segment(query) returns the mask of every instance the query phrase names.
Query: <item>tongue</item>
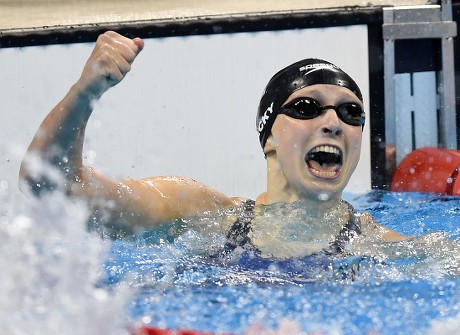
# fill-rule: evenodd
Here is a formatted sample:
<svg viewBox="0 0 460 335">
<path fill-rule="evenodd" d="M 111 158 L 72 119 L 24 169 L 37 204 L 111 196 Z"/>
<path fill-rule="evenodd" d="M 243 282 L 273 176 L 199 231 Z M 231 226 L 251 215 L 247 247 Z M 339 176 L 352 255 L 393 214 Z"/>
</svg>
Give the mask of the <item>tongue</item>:
<svg viewBox="0 0 460 335">
<path fill-rule="evenodd" d="M 329 164 L 325 163 L 321 164 L 315 160 L 309 159 L 307 162 L 308 166 L 313 169 L 316 170 L 320 171 L 333 172 L 337 171 L 339 168 L 339 164 Z"/>
<path fill-rule="evenodd" d="M 308 159 L 310 160 L 307 160 L 307 166 L 308 166 L 311 173 L 315 176 L 319 178 L 326 179 L 333 179 L 337 178 L 340 174 L 341 168 L 341 164 L 335 163 L 331 163 L 329 164 L 325 163 L 321 164 L 317 161 L 312 159 Z"/>
</svg>

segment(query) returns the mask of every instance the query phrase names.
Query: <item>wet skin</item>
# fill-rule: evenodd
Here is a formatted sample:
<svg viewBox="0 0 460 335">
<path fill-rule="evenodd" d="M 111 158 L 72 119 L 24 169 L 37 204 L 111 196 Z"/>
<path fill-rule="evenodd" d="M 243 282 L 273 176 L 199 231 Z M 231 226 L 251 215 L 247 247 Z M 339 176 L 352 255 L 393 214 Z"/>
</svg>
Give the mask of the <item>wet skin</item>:
<svg viewBox="0 0 460 335">
<path fill-rule="evenodd" d="M 72 86 L 67 94 L 45 118 L 30 145 L 20 171 L 20 183 L 23 190 L 31 190 L 37 194 L 55 189 L 56 183 L 50 182 L 44 174 L 38 173 L 33 159 L 40 160 L 56 169 L 61 174 L 62 182 L 57 186 L 70 197 L 85 202 L 93 213 L 102 213 L 106 223 L 111 224 L 115 221 L 124 227 L 154 227 L 174 219 L 191 217 L 205 213 L 218 213 L 230 207 L 238 207 L 245 199 L 238 197 L 230 197 L 190 178 L 162 176 L 142 179 L 119 179 L 99 172 L 83 163 L 82 157 L 85 129 L 94 107 L 94 101 L 109 89 L 120 82 L 130 70 L 134 61 L 145 45 L 139 38 L 130 39 L 113 32 L 107 32 L 99 37 L 78 81 Z M 264 150 L 267 156 L 267 190 L 257 198 L 256 205 L 264 205 L 301 201 L 308 214 L 328 213 L 340 204 L 341 194 L 358 162 L 362 135 L 360 126 L 350 126 L 339 119 L 333 109 L 323 111 L 319 117 L 309 120 L 297 120 L 281 114 L 276 119 Z M 290 96 L 286 102 L 302 96 L 314 98 L 323 105 L 336 105 L 346 102 L 362 103 L 353 93 L 345 88 L 328 85 L 315 85 L 297 91 Z M 318 161 L 315 150 L 339 152 L 341 160 L 325 164 Z M 381 226 L 373 225 L 382 234 L 384 240 L 399 239 L 399 234 L 390 236 L 393 232 Z M 223 224 L 219 228 L 225 230 L 229 227 Z M 372 223 L 372 217 L 364 220 Z"/>
<path fill-rule="evenodd" d="M 362 127 L 347 124 L 341 120 L 333 109 L 328 109 L 316 118 L 305 120 L 296 119 L 283 114 L 278 115 L 273 125 L 271 134 L 267 141 L 264 150 L 267 156 L 269 175 L 268 191 L 263 202 L 267 204 L 277 202 L 291 202 L 303 199 L 314 202 L 337 202 L 341 200 L 341 195 L 357 165 L 360 155 L 362 136 Z M 296 91 L 286 100 L 285 104 L 301 97 L 307 97 L 315 99 L 323 106 L 336 106 L 346 102 L 351 102 L 362 105 L 361 101 L 347 88 L 331 85 L 314 85 Z M 309 159 L 311 152 L 324 151 L 338 153 L 341 158 L 337 162 L 328 164 Z"/>
</svg>

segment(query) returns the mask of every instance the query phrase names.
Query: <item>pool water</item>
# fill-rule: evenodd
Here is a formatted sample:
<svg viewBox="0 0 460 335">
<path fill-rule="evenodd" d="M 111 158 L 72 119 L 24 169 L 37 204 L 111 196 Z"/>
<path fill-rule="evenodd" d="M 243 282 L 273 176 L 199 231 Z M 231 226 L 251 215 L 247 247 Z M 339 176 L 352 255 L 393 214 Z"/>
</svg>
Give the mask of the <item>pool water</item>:
<svg viewBox="0 0 460 335">
<path fill-rule="evenodd" d="M 121 334 L 129 334 L 129 328 L 144 325 L 173 329 L 184 328 L 217 333 L 246 334 L 304 334 L 318 332 L 325 334 L 460 334 L 460 262 L 456 255 L 460 255 L 459 238 L 460 198 L 410 193 L 395 193 L 376 191 L 360 196 L 349 194 L 345 197 L 360 211 L 368 211 L 382 224 L 407 235 L 428 234 L 421 249 L 410 243 L 391 245 L 393 253 L 400 256 L 391 258 L 350 256 L 342 258 L 320 255 L 289 261 L 269 262 L 255 258 L 245 262 L 234 262 L 206 256 L 201 251 L 218 249 L 224 238 L 211 230 L 205 236 L 193 230 L 182 229 L 185 222 L 178 221 L 171 226 L 181 231 L 176 239 L 169 238 L 164 230 L 151 231 L 130 239 L 112 241 L 103 239 L 87 231 L 87 213 L 83 206 L 70 202 L 58 193 L 38 201 L 23 197 L 12 199 L 1 191 L 0 222 L 0 280 L 2 291 L 0 299 L 0 334 Z"/>
<path fill-rule="evenodd" d="M 451 324 L 460 323 L 456 318 L 460 304 L 460 276 L 445 271 L 446 267 L 460 267 L 459 260 L 443 254 L 443 241 L 435 231 L 442 230 L 452 240 L 459 240 L 460 199 L 426 194 L 372 192 L 363 196 L 347 195 L 348 199 L 358 211 L 368 211 L 382 224 L 407 235 L 433 234 L 434 245 L 441 250 L 433 257 L 417 253 L 412 257 L 397 257 L 392 259 L 352 256 L 340 259 L 323 256 L 283 262 L 269 262 L 252 258 L 249 262 L 223 263 L 198 254 L 196 250 L 220 241 L 210 241 L 194 231 L 187 231 L 172 242 L 159 232 L 151 232 L 131 241 L 112 242 L 110 259 L 105 263 L 107 274 L 103 285 L 120 284 L 138 288 L 136 296 L 129 304 L 130 317 L 149 325 L 174 329 L 186 328 L 204 331 L 243 334 L 257 323 L 271 330 L 280 329 L 282 322 L 290 321 L 304 333 L 315 332 L 331 334 L 436 334 L 449 333 L 445 320 L 451 318 Z M 412 248 L 409 244 L 394 247 L 405 249 Z"/>
</svg>

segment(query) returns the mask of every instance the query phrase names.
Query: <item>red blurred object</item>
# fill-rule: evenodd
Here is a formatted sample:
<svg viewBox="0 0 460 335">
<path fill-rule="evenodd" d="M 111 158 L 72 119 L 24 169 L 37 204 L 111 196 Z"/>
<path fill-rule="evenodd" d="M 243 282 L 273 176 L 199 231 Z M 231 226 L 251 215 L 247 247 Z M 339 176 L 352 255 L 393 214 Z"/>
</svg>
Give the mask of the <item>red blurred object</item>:
<svg viewBox="0 0 460 335">
<path fill-rule="evenodd" d="M 449 195 L 460 195 L 460 179 L 458 176 L 460 169 L 460 151 L 440 148 L 427 147 L 415 150 L 404 158 L 396 169 L 391 186 L 391 191 L 426 192 Z"/>
<path fill-rule="evenodd" d="M 202 332 L 191 330 L 182 329 L 178 330 L 160 329 L 162 328 L 149 327 L 145 326 L 140 328 L 133 332 L 132 333 L 131 335 L 217 335 L 217 334 L 206 332 Z M 232 335 L 230 334 L 220 334 L 223 335 Z"/>
</svg>

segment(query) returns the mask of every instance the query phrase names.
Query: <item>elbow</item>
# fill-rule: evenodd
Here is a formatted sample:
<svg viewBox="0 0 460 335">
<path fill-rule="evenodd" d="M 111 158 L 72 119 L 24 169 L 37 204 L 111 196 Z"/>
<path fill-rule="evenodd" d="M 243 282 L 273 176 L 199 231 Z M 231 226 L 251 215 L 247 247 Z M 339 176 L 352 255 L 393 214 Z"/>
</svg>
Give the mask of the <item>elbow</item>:
<svg viewBox="0 0 460 335">
<path fill-rule="evenodd" d="M 19 189 L 22 193 L 26 193 L 30 192 L 33 188 L 34 182 L 31 173 L 29 166 L 28 168 L 29 163 L 27 161 L 28 156 L 26 156 L 21 163 L 19 171 L 18 181 L 18 185 Z"/>
<path fill-rule="evenodd" d="M 26 193 L 30 193 L 35 196 L 39 197 L 45 194 L 56 190 L 60 188 L 60 185 L 64 185 L 63 176 L 54 168 L 44 163 L 39 157 L 35 157 L 32 155 L 26 155 L 21 164 L 19 171 L 18 186 L 21 192 Z"/>
</svg>

